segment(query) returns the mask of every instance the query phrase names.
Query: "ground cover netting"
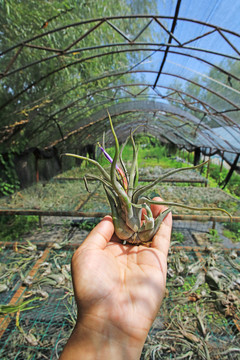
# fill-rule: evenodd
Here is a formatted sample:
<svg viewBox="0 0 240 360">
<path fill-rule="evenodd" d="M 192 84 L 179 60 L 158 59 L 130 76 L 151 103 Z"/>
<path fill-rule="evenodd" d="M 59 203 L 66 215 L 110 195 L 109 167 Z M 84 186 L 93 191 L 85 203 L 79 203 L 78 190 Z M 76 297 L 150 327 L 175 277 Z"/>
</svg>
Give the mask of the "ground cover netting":
<svg viewBox="0 0 240 360">
<path fill-rule="evenodd" d="M 240 353 L 239 343 L 240 339 L 240 284 L 239 273 L 240 267 L 239 250 L 235 249 L 224 250 L 217 244 L 203 246 L 182 246 L 174 240 L 168 259 L 168 269 L 167 290 L 162 306 L 145 343 L 141 359 L 239 359 Z M 23 274 L 14 280 L 15 292 L 10 287 L 1 293 L 1 299 L 6 299 L 5 304 L 10 303 L 16 306 L 30 300 L 26 307 L 9 314 L 3 313 L 4 309 L 1 305 L 0 324 L 0 358 L 4 360 L 19 359 L 57 359 L 72 330 L 76 317 L 76 309 L 73 297 L 70 269 L 71 258 L 75 248 L 85 237 L 88 232 L 68 223 L 63 226 L 58 225 L 45 226 L 35 234 L 30 234 L 24 238 L 29 242 L 19 243 L 14 242 L 6 247 L 2 244 L 1 259 L 5 259 L 9 280 L 15 275 L 14 265 L 17 258 L 19 272 Z M 35 256 L 27 267 L 21 259 L 25 259 L 31 256 Z M 30 241 L 36 248 L 30 250 Z M 23 249 L 18 245 L 27 245 Z M 32 306 L 30 310 L 25 309 Z"/>
<path fill-rule="evenodd" d="M 180 248 L 172 248 L 168 262 L 168 276 L 166 297 L 145 343 L 141 359 L 240 359 L 239 334 L 240 309 L 239 290 L 239 277 L 240 263 L 234 250 L 232 253 L 218 251 L 216 247 L 207 248 L 203 251 Z"/>
<path fill-rule="evenodd" d="M 166 179 L 170 181 L 170 182 L 176 180 L 184 182 L 195 181 L 196 183 L 201 182 L 207 182 L 207 179 L 198 172 L 199 171 L 193 170 L 189 170 L 186 172 L 181 172 L 171 175 Z M 147 166 L 148 167 L 140 168 L 139 170 L 139 174 L 141 178 L 148 178 L 153 177 L 151 178 L 156 178 L 172 170 L 172 168 L 167 168 L 163 169 L 162 167 L 158 166 L 153 167 Z"/>
<path fill-rule="evenodd" d="M 54 359 L 58 358 L 58 345 L 68 338 L 75 320 L 76 309 L 73 301 L 70 265 L 73 250 L 63 251 L 47 250 L 48 253 L 38 265 L 36 273 L 34 276 L 27 274 L 25 278 L 20 280 L 18 290 L 13 299 L 12 303 L 17 308 L 19 304 L 24 303 L 30 299 L 29 305 L 33 308 L 29 310 L 23 308 L 18 314 L 18 312 L 7 314 L 1 313 L 0 322 L 0 334 L 2 334 L 0 341 L 0 359 Z M 8 293 L 4 292 L 5 297 Z M 0 309 L 3 312 L 5 308 Z"/>
<path fill-rule="evenodd" d="M 41 254 L 41 252 L 34 251 L 32 254 L 25 252 L 25 249 L 31 245 L 26 244 L 23 249 L 19 245 L 19 252 L 14 251 L 7 249 L 0 252 L 0 304 L 8 304 L 11 299 L 16 291 L 18 287 L 19 282 L 25 279 L 26 275 Z"/>
<path fill-rule="evenodd" d="M 99 172 L 94 168 L 81 169 L 75 168 L 64 173 L 65 177 L 61 174 L 52 180 L 46 183 L 39 183 L 17 192 L 10 196 L 1 198 L 0 201 L 0 210 L 4 211 L 13 210 L 35 210 L 37 215 L 39 211 L 47 211 L 54 215 L 54 212 L 66 212 L 74 211 L 75 215 L 79 212 L 91 214 L 97 217 L 110 212 L 109 204 L 106 195 L 102 186 L 99 181 L 88 181 L 88 193 L 85 187 L 84 181 L 80 180 L 86 172 L 96 174 Z M 214 188 L 198 186 L 189 186 L 163 183 L 147 191 L 147 195 L 151 198 L 159 195 L 164 199 L 173 202 L 195 207 L 221 207 L 227 210 L 234 216 L 240 217 L 240 201 L 218 188 Z M 239 241 L 240 235 L 240 227 L 239 223 L 231 223 L 221 224 L 208 221 L 191 222 L 187 228 L 181 229 L 181 221 L 179 222 L 180 230 L 175 231 L 173 239 L 181 237 L 182 242 L 186 245 L 194 246 L 195 244 L 204 245 L 213 241 L 220 243 L 229 248 Z M 229 221 L 228 215 L 217 211 L 206 212 L 194 211 L 178 207 L 173 207 L 173 216 L 197 215 L 196 220 L 201 220 L 202 215 L 211 216 L 224 216 Z M 148 183 L 141 182 L 141 186 Z"/>
<path fill-rule="evenodd" d="M 62 181 L 53 181 L 46 183 L 39 183 L 16 193 L 11 196 L 0 198 L 0 210 L 24 210 L 59 211 L 77 211 L 79 210 L 87 212 L 110 212 L 110 208 L 103 187 L 97 182 L 89 182 L 89 189 L 90 193 L 87 192 L 83 181 L 60 180 Z M 146 193 L 149 197 L 160 196 L 167 201 L 176 202 L 195 207 L 222 207 L 230 212 L 235 216 L 240 216 L 240 201 L 234 198 L 230 195 L 217 188 L 186 186 L 178 186 L 162 184 L 163 185 L 157 185 L 152 189 L 148 190 Z M 191 210 L 175 207 L 173 211 L 174 214 L 192 214 Z M 197 212 L 193 214 L 201 214 L 209 215 L 209 212 Z M 213 211 L 210 215 L 221 215 L 221 213 Z"/>
<path fill-rule="evenodd" d="M 168 177 L 169 182 L 172 182 L 173 179 L 178 180 L 183 182 L 196 181 L 196 183 L 203 182 L 207 181 L 206 177 L 202 175 L 199 171 L 195 170 L 187 170 L 189 171 L 178 172 Z M 147 166 L 139 168 L 139 177 L 144 179 L 145 178 L 152 178 L 154 179 L 173 170 L 173 168 L 163 168 L 160 166 Z M 55 179 L 60 179 L 63 177 L 82 178 L 86 173 L 93 174 L 100 174 L 97 169 L 93 168 L 89 168 L 83 169 L 79 167 L 74 168 L 56 176 Z M 131 163 L 127 162 L 126 164 L 128 168 L 131 168 Z M 108 173 L 110 170 L 110 166 L 106 167 Z M 191 164 L 188 165 L 191 166 Z"/>
<path fill-rule="evenodd" d="M 222 207 L 231 212 L 235 216 L 240 216 L 240 201 L 225 193 L 220 188 L 211 188 L 188 186 L 172 186 L 165 184 L 157 185 L 153 189 L 147 190 L 146 195 L 151 198 L 159 195 L 167 201 L 182 203 L 182 204 L 195 207 L 208 207 L 212 208 L 217 207 Z M 82 207 L 81 210 L 86 212 L 89 211 L 102 212 L 110 209 L 108 203 L 104 190 L 103 190 L 102 185 L 89 199 Z M 222 215 L 222 213 L 215 211 L 210 212 L 208 211 L 203 212 L 195 211 L 178 207 L 173 207 L 173 214 L 187 214 Z"/>
<path fill-rule="evenodd" d="M 87 192 L 84 182 L 80 180 L 87 173 L 99 176 L 100 174 L 97 168 L 89 168 L 83 169 L 77 166 L 76 168 L 69 170 L 64 173 L 57 176 L 49 182 L 38 183 L 20 191 L 16 192 L 10 196 L 5 196 L 0 199 L 0 209 L 7 209 L 24 210 L 29 209 L 45 211 L 68 211 L 81 210 L 83 206 L 93 195 L 100 196 L 101 200 L 98 204 L 102 204 L 101 209 L 97 209 L 97 211 L 105 211 L 109 212 L 109 206 L 104 192 L 99 182 L 92 181 L 87 183 L 91 194 Z M 159 167 L 153 168 L 142 168 L 142 172 L 139 174 L 144 178 L 154 178 L 171 169 L 163 169 Z M 187 177 L 185 173 L 178 173 L 174 175 L 175 179 L 180 181 L 195 180 L 197 181 L 205 179 L 196 171 L 189 171 Z M 107 171 L 110 171 L 108 166 Z M 73 181 L 78 179 L 80 181 Z M 99 192 L 97 190 L 101 187 Z"/>
<path fill-rule="evenodd" d="M 47 211 L 69 211 L 80 210 L 82 205 L 89 199 L 89 195 L 82 181 L 77 182 L 67 181 L 55 182 L 51 181 L 47 183 L 38 183 L 23 190 L 17 192 L 10 196 L 1 198 L 0 201 L 0 209 L 16 209 L 20 210 L 29 209 Z M 93 194 L 99 186 L 99 183 L 95 182 L 89 185 L 89 189 Z"/>
<path fill-rule="evenodd" d="M 225 248 L 229 249 L 234 248 L 240 248 L 239 225 L 239 223 L 221 223 L 223 222 L 214 223 L 211 221 L 206 221 L 202 222 L 198 221 L 186 221 L 174 220 L 173 223 L 172 238 L 172 242 L 180 243 L 184 246 L 194 246 L 198 245 L 203 247 L 214 244 L 220 248 Z M 233 231 L 226 230 L 226 226 L 231 226 L 235 227 L 237 224 L 236 231 L 233 227 Z"/>
</svg>

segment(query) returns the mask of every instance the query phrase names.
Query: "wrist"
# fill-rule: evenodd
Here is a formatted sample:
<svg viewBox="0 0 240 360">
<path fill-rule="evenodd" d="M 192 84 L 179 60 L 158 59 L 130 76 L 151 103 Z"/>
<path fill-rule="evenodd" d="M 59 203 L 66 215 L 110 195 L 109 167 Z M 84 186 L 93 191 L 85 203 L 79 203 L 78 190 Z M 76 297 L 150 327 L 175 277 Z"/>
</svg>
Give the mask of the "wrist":
<svg viewBox="0 0 240 360">
<path fill-rule="evenodd" d="M 139 359 L 141 354 L 142 349 L 145 340 L 145 336 L 141 338 L 133 338 L 122 331 L 116 324 L 112 324 L 111 322 L 102 320 L 91 315 L 89 315 L 78 320 L 65 348 L 59 360 L 77 360 L 81 359 L 88 360 L 101 360 L 109 359 L 120 360 L 124 359 L 133 360 Z"/>
</svg>

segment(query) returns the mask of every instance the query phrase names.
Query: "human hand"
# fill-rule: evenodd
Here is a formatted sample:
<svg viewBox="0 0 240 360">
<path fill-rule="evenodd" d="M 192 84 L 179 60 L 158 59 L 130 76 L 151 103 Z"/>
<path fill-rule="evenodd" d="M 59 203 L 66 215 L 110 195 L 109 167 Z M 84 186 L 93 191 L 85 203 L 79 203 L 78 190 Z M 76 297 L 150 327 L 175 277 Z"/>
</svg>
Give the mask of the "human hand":
<svg viewBox="0 0 240 360">
<path fill-rule="evenodd" d="M 78 319 L 74 330 L 62 354 L 61 359 L 136 359 L 140 357 L 142 348 L 150 328 L 156 316 L 164 296 L 167 270 L 167 257 L 170 241 L 172 221 L 171 214 L 168 214 L 153 239 L 151 247 L 128 245 L 124 245 L 113 236 L 114 229 L 111 217 L 105 217 L 91 232 L 72 257 L 72 272 L 74 291 L 78 309 Z M 154 217 L 158 216 L 166 207 L 158 205 L 151 206 Z M 158 198 L 154 200 L 162 200 Z"/>
</svg>

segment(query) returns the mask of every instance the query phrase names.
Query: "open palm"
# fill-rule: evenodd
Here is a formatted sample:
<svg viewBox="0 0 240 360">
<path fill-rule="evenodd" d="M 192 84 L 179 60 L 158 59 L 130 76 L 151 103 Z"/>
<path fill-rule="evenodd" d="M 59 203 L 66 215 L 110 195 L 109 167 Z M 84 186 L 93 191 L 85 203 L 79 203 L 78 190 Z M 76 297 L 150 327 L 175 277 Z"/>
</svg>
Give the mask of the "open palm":
<svg viewBox="0 0 240 360">
<path fill-rule="evenodd" d="M 96 331 L 101 331 L 107 322 L 109 331 L 117 336 L 124 334 L 137 339 L 145 339 L 152 323 L 156 316 L 164 296 L 167 266 L 167 255 L 170 241 L 171 229 L 171 213 L 165 219 L 153 239 L 151 247 L 128 245 L 124 245 L 113 238 L 114 228 L 111 217 L 105 217 L 93 230 L 75 253 L 72 260 L 72 271 L 74 290 L 78 308 L 78 318 L 82 322 L 86 322 L 88 327 Z M 155 217 L 164 210 L 164 206 L 153 205 L 152 210 Z"/>
</svg>

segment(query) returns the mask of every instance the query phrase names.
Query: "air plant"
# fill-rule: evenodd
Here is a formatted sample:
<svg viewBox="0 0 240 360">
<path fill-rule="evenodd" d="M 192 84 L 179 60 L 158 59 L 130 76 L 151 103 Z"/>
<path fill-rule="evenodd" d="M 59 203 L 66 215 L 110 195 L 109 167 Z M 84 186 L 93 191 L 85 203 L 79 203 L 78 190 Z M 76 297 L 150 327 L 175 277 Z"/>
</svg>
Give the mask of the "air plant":
<svg viewBox="0 0 240 360">
<path fill-rule="evenodd" d="M 199 165 L 186 168 L 182 168 L 174 169 L 162 175 L 148 185 L 137 187 L 138 183 L 138 150 L 135 144 L 132 131 L 120 149 L 119 144 L 112 122 L 110 114 L 108 112 L 111 130 L 115 141 L 115 154 L 112 160 L 110 156 L 100 144 L 99 145 L 103 154 L 111 164 L 110 174 L 95 160 L 74 154 L 67 153 L 63 155 L 79 158 L 95 165 L 100 171 L 102 176 L 88 175 L 84 177 L 85 184 L 87 189 L 87 178 L 90 178 L 101 181 L 105 190 L 111 209 L 115 233 L 119 239 L 125 242 L 137 245 L 143 244 L 151 241 L 164 219 L 171 210 L 171 207 L 180 207 L 192 210 L 213 211 L 221 211 L 231 216 L 226 210 L 218 208 L 201 208 L 193 207 L 178 203 L 166 201 L 155 201 L 143 195 L 147 191 L 164 179 L 171 175 L 181 171 L 186 171 L 192 169 L 196 169 L 207 163 L 207 161 Z M 133 152 L 132 165 L 129 174 L 123 161 L 122 156 L 123 151 L 130 138 L 132 144 Z M 154 218 L 151 209 L 151 204 L 156 204 L 165 205 L 170 207 L 165 210 L 156 218 Z M 144 208 L 144 220 L 141 219 Z"/>
</svg>

